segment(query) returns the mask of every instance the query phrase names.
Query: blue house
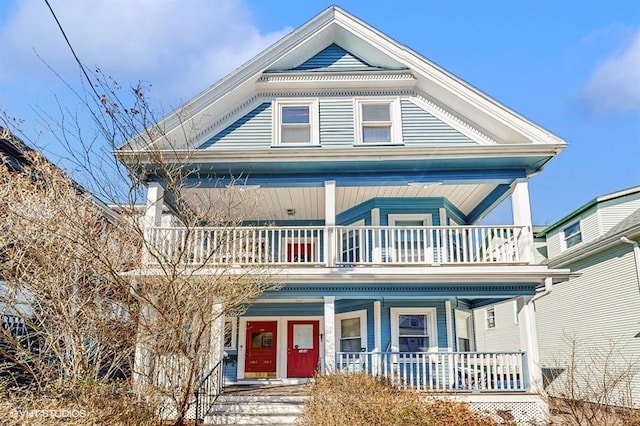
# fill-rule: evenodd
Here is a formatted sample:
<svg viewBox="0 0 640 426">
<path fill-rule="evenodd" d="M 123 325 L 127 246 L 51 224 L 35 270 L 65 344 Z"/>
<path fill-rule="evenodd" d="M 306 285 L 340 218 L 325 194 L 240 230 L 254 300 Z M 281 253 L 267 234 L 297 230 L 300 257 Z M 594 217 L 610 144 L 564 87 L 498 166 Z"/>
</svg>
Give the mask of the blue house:
<svg viewBox="0 0 640 426">
<path fill-rule="evenodd" d="M 513 410 L 522 421 L 545 418 L 547 408 L 543 402 L 533 301 L 544 288 L 568 278 L 568 271 L 535 264 L 528 181 L 565 147 L 565 142 L 411 50 L 337 7 L 330 7 L 183 106 L 190 114 L 186 121 L 176 112 L 161 123 L 169 133 L 150 148 L 134 143 L 126 148 L 143 154 L 146 149 L 161 150 L 165 160 L 185 161 L 197 174 L 188 181 L 194 207 L 202 197 L 215 197 L 241 176 L 240 189 L 260 200 L 250 207 L 234 241 L 242 241 L 217 259 L 249 270 L 256 265 L 269 269 L 283 285 L 278 291 L 265 292 L 240 318 L 226 318 L 226 381 L 249 384 L 258 381 L 297 382 L 311 377 L 317 371 L 366 371 L 421 391 L 456 392 L 460 398 L 486 408 Z M 515 297 L 520 299 L 521 348 L 510 352 L 476 352 L 472 316 L 473 309 Z M 158 205 L 172 203 L 162 176 L 154 176 L 148 167 L 148 199 L 151 243 L 180 240 L 180 227 L 164 227 Z M 482 219 L 507 198 L 511 200 L 513 221 L 500 225 L 481 225 Z M 196 265 L 210 257 L 211 244 L 203 244 L 186 261 Z M 213 236 L 217 229 L 202 227 L 203 235 Z"/>
</svg>

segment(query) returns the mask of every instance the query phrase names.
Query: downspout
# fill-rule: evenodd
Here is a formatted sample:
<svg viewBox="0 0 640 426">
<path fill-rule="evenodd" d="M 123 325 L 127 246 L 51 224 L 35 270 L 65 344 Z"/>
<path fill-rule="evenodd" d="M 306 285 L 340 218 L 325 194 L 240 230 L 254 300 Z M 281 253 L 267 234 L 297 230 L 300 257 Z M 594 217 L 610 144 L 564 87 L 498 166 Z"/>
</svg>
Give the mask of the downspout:
<svg viewBox="0 0 640 426">
<path fill-rule="evenodd" d="M 640 243 L 637 241 L 631 240 L 628 238 L 623 236 L 620 239 L 622 242 L 633 245 L 635 247 L 633 249 L 635 258 L 636 268 L 636 275 L 637 275 L 639 291 L 640 291 Z"/>
<path fill-rule="evenodd" d="M 553 280 L 551 277 L 547 277 L 546 279 L 545 277 L 545 286 L 543 291 L 534 295 L 530 301 L 530 302 L 534 302 L 551 293 L 553 285 Z"/>
</svg>

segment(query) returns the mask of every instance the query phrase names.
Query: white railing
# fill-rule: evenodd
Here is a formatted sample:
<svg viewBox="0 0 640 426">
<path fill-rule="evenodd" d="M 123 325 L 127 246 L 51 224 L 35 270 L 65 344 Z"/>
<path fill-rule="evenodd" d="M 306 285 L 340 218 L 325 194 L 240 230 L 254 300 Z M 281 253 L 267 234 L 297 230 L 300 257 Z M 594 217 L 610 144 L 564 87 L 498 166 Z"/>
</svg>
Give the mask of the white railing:
<svg viewBox="0 0 640 426">
<path fill-rule="evenodd" d="M 527 242 L 530 230 L 523 226 L 428 226 L 418 227 L 372 226 L 302 227 L 264 227 L 215 228 L 149 228 L 147 262 L 176 261 L 190 264 L 277 265 L 315 265 L 338 266 L 369 265 L 437 265 L 503 263 L 528 263 Z"/>
<path fill-rule="evenodd" d="M 418 391 L 441 392 L 476 391 L 487 392 L 522 392 L 528 389 L 524 368 L 525 352 L 418 352 L 414 353 L 400 352 L 337 352 L 336 357 L 336 367 L 339 371 L 352 372 L 363 372 L 384 378 L 403 388 L 408 388 Z"/>
</svg>

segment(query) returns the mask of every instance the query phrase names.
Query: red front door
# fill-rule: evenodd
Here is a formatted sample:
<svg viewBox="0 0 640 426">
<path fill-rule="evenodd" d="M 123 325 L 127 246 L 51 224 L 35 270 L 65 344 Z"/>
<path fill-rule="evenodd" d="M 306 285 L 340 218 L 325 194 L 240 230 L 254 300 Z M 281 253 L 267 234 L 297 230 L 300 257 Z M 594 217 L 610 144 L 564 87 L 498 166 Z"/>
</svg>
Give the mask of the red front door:
<svg viewBox="0 0 640 426">
<path fill-rule="evenodd" d="M 247 321 L 246 342 L 245 378 L 265 378 L 276 377 L 277 329 L 277 321 Z"/>
<path fill-rule="evenodd" d="M 302 320 L 298 321 L 288 321 L 287 356 L 287 377 L 298 378 L 312 377 L 317 369 L 319 356 L 319 321 L 315 320 Z"/>
</svg>

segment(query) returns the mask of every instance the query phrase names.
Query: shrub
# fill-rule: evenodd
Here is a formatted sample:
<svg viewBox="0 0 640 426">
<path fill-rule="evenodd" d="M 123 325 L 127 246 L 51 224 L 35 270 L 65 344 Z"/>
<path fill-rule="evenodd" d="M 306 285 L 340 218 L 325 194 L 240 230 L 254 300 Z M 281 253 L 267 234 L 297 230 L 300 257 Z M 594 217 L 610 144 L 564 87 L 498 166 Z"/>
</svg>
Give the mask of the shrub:
<svg viewBox="0 0 640 426">
<path fill-rule="evenodd" d="M 491 426 L 499 424 L 488 416 L 473 412 L 466 404 L 445 400 L 427 399 L 424 394 L 399 389 L 383 379 L 372 377 L 364 373 L 335 373 L 330 375 L 317 376 L 310 385 L 310 398 L 305 404 L 303 412 L 298 421 L 300 426 L 316 426 L 339 425 L 362 426 L 377 425 L 418 426 L 422 425 L 437 426 Z"/>
</svg>

